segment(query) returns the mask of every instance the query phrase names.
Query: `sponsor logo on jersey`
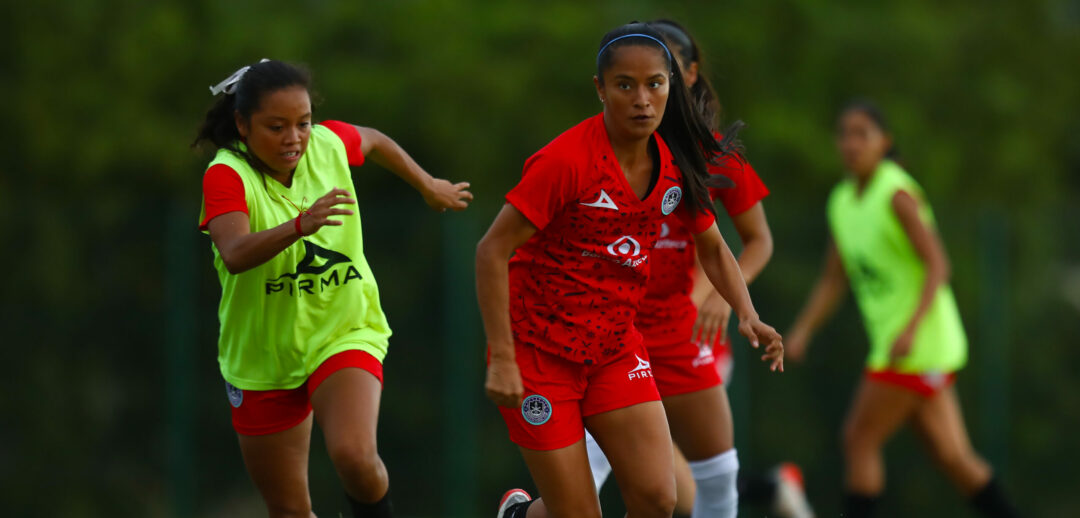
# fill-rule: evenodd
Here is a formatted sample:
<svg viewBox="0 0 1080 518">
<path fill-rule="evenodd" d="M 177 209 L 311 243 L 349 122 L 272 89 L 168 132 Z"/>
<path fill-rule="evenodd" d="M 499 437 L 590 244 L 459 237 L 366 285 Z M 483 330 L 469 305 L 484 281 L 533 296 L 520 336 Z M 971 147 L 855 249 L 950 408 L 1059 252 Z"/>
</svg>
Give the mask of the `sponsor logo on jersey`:
<svg viewBox="0 0 1080 518">
<path fill-rule="evenodd" d="M 338 286 L 346 284 L 351 280 L 358 280 L 363 277 L 355 266 L 351 264 L 351 259 L 342 253 L 321 247 L 307 240 L 302 240 L 306 252 L 293 273 L 285 273 L 276 278 L 267 280 L 265 284 L 265 293 L 269 295 L 277 293 L 299 296 L 303 294 L 313 295 Z M 337 267 L 347 265 L 347 267 Z"/>
<path fill-rule="evenodd" d="M 606 250 L 611 257 L 607 256 L 588 250 L 582 251 L 582 257 L 591 257 L 605 259 L 625 267 L 635 268 L 645 263 L 648 259 L 647 254 L 642 254 L 641 246 L 639 242 L 629 235 L 621 237 L 612 243 L 606 246 Z"/>
<path fill-rule="evenodd" d="M 609 209 L 618 211 L 619 209 L 607 193 L 602 189 L 596 202 L 589 203 L 579 202 L 582 205 L 591 207 Z"/>
<path fill-rule="evenodd" d="M 642 379 L 652 377 L 651 364 L 636 354 L 634 356 L 638 361 L 638 365 L 634 368 L 628 371 L 628 380 Z"/>
<path fill-rule="evenodd" d="M 528 396 L 524 400 L 521 409 L 522 414 L 525 421 L 532 425 L 541 425 L 547 422 L 550 418 L 552 414 L 552 407 L 549 401 L 544 397 L 538 394 Z"/>
<path fill-rule="evenodd" d="M 665 216 L 670 214 L 677 208 L 682 196 L 681 188 L 677 186 L 673 186 L 666 191 L 662 200 L 661 207 L 662 212 Z"/>
<path fill-rule="evenodd" d="M 641 249 L 639 242 L 632 237 L 627 235 L 624 235 L 612 243 L 607 246 L 608 253 L 614 256 L 633 257 L 640 255 Z"/>
<path fill-rule="evenodd" d="M 653 247 L 657 249 L 684 249 L 688 247 L 689 243 L 687 239 L 668 239 L 668 237 L 671 233 L 671 228 L 666 222 L 662 222 L 661 225 L 660 238 Z"/>
<path fill-rule="evenodd" d="M 226 381 L 225 384 L 227 397 L 231 406 L 235 408 L 239 408 L 243 401 L 243 391 Z"/>
</svg>

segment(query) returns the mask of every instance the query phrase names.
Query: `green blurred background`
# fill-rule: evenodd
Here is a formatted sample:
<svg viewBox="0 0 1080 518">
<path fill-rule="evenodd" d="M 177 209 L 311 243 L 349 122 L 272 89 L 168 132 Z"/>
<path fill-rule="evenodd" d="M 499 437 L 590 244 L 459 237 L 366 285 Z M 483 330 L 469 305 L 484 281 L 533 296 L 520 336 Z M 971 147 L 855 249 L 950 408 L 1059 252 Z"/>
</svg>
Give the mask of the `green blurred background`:
<svg viewBox="0 0 1080 518">
<path fill-rule="evenodd" d="M 8 108 L 0 132 L 8 158 L 0 166 L 0 232 L 5 238 L 2 324 L 9 371 L 0 405 L 0 514 L 7 516 L 261 516 L 262 505 L 242 466 L 216 361 L 218 290 L 207 239 L 196 231 L 202 172 L 211 155 L 187 147 L 212 99 L 206 87 L 262 56 L 304 63 L 315 73 L 317 116 L 372 126 L 392 136 L 434 175 L 471 182 L 477 203 L 464 214 L 435 215 L 401 180 L 371 164 L 354 171 L 368 251 L 394 331 L 387 367 L 379 436 L 400 516 L 489 516 L 503 490 L 532 483 L 497 413 L 482 393 L 483 341 L 472 283 L 472 247 L 495 214 L 526 158 L 560 132 L 599 110 L 591 84 L 598 41 L 606 31 L 626 21 L 670 17 L 683 22 L 700 41 L 727 120 L 744 119 L 747 154 L 774 194 L 764 201 L 776 241 L 775 258 L 751 290 L 763 318 L 782 329 L 790 324 L 820 266 L 826 234 L 823 206 L 828 190 L 842 175 L 830 132 L 836 108 L 853 94 L 875 97 L 891 117 L 904 163 L 930 194 L 953 265 L 953 282 L 971 341 L 971 360 L 958 383 L 972 437 L 1028 516 L 1080 516 L 1080 448 L 1073 437 L 1080 422 L 1076 343 L 1080 305 L 1080 121 L 1080 2 L 1060 0 L 962 2 L 754 0 L 683 3 L 659 1 L 547 2 L 258 2 L 93 0 L 20 2 L 4 1 L 0 91 Z M 867 339 L 850 303 L 817 337 L 808 362 L 772 376 L 740 345 L 731 393 L 743 469 L 764 469 L 783 459 L 797 461 L 805 470 L 809 495 L 821 516 L 838 515 L 842 480 L 838 431 L 865 353 Z M 888 488 L 882 516 L 968 516 L 963 502 L 906 431 L 888 445 Z M 311 484 L 317 514 L 332 517 L 345 508 L 340 487 L 317 433 L 312 445 Z M 607 516 L 622 516 L 616 489 L 602 493 Z M 745 508 L 744 516 L 763 516 L 765 509 Z"/>
</svg>

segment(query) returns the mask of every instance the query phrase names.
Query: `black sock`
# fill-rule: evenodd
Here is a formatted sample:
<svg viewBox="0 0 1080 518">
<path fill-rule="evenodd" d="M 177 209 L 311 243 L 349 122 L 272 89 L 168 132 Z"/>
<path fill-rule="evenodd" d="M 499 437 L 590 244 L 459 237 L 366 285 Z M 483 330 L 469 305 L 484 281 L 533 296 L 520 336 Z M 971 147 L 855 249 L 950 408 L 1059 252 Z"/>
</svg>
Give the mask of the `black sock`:
<svg viewBox="0 0 1080 518">
<path fill-rule="evenodd" d="M 978 512 L 984 516 L 994 518 L 1014 518 L 1019 516 L 1019 513 L 1005 495 L 995 476 L 989 481 L 971 497 L 970 503 Z"/>
<path fill-rule="evenodd" d="M 845 498 L 845 509 L 844 518 L 867 518 L 873 516 L 875 510 L 880 499 L 880 496 L 871 496 L 852 493 L 848 493 Z"/>
<path fill-rule="evenodd" d="M 391 518 L 393 514 L 393 510 L 390 498 L 390 492 L 388 487 L 387 491 L 381 499 L 373 503 L 361 503 L 346 493 L 346 495 L 353 512 L 354 518 Z"/>
<path fill-rule="evenodd" d="M 738 477 L 737 484 L 740 504 L 746 504 L 766 506 L 771 506 L 775 498 L 777 487 L 777 483 L 775 478 L 764 474 L 754 472 L 745 474 L 740 470 Z"/>
<path fill-rule="evenodd" d="M 517 503 L 511 506 L 507 509 L 503 516 L 505 518 L 526 518 L 528 507 L 536 501 L 531 499 L 530 501 Z"/>
</svg>

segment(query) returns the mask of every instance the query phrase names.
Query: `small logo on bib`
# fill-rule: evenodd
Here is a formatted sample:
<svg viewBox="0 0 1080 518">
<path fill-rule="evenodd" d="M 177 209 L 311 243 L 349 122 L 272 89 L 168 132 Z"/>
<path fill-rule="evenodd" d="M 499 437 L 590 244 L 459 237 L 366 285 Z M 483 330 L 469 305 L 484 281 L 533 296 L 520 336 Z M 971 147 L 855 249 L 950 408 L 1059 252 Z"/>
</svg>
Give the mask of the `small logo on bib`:
<svg viewBox="0 0 1080 518">
<path fill-rule="evenodd" d="M 668 215 L 672 213 L 678 205 L 681 200 L 682 193 L 681 192 L 681 188 L 677 186 L 673 186 L 666 191 L 663 198 L 661 208 L 663 214 Z"/>
<path fill-rule="evenodd" d="M 233 408 L 239 408 L 243 401 L 243 391 L 226 381 L 226 391 L 229 402 Z"/>
<path fill-rule="evenodd" d="M 535 394 L 525 398 L 522 405 L 522 414 L 527 423 L 534 425 L 541 425 L 547 422 L 550 418 L 552 414 L 552 407 L 549 401 L 541 395 Z"/>
</svg>

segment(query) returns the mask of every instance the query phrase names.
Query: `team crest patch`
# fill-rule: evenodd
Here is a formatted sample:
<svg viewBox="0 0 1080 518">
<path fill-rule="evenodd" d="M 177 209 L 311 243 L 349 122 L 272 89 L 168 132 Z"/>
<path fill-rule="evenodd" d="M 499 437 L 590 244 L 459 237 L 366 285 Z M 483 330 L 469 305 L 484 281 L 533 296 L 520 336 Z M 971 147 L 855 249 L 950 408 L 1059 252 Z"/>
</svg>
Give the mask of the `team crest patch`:
<svg viewBox="0 0 1080 518">
<path fill-rule="evenodd" d="M 552 407 L 549 401 L 541 395 L 535 394 L 525 398 L 522 405 L 522 414 L 524 418 L 529 424 L 536 425 L 541 425 L 547 422 L 550 418 L 552 414 Z"/>
<path fill-rule="evenodd" d="M 239 408 L 243 401 L 243 391 L 227 382 L 226 383 L 226 390 L 228 399 L 231 406 L 235 408 Z"/>
<path fill-rule="evenodd" d="M 681 199 L 682 194 L 681 192 L 681 188 L 677 186 L 673 186 L 666 191 L 663 198 L 661 207 L 663 215 L 668 215 L 672 213 L 678 205 Z"/>
</svg>

